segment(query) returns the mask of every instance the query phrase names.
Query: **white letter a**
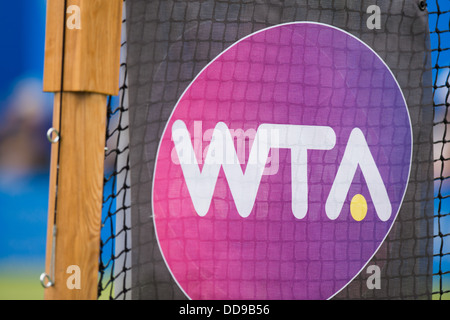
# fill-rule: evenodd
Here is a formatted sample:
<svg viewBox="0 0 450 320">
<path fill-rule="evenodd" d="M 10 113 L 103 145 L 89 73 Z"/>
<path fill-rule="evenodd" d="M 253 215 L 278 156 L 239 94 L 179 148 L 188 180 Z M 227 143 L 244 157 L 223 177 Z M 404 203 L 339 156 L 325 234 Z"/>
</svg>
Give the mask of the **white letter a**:
<svg viewBox="0 0 450 320">
<path fill-rule="evenodd" d="M 67 278 L 66 284 L 67 288 L 71 290 L 76 289 L 81 289 L 81 271 L 78 265 L 72 265 L 67 268 L 66 273 L 70 274 L 72 275 Z"/>
<path fill-rule="evenodd" d="M 67 25 L 68 29 L 72 30 L 73 29 L 81 29 L 81 10 L 79 6 L 75 5 L 72 5 L 67 8 L 67 13 L 71 13 L 71 15 L 67 20 Z"/>
<path fill-rule="evenodd" d="M 378 216 L 382 221 L 386 221 L 390 218 L 392 210 L 391 204 L 384 183 L 370 151 L 369 147 L 361 130 L 355 127 L 352 131 L 339 168 L 326 203 L 326 213 L 329 218 L 333 220 L 337 219 L 339 216 L 356 172 L 358 166 L 359 166 L 367 184 L 368 189 Z"/>
<path fill-rule="evenodd" d="M 371 30 L 376 29 L 381 29 L 381 11 L 379 6 L 375 5 L 372 5 L 367 8 L 367 13 L 372 15 L 367 19 L 366 24 L 367 28 Z"/>
</svg>

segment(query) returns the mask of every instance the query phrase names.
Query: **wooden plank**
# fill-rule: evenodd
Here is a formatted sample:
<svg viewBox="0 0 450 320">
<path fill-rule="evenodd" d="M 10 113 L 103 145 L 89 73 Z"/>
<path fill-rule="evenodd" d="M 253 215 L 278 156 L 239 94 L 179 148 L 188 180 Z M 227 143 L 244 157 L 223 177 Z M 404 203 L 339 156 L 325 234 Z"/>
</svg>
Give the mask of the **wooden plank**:
<svg viewBox="0 0 450 320">
<path fill-rule="evenodd" d="M 55 255 L 55 277 L 53 286 L 45 290 L 45 299 L 72 300 L 83 299 L 97 299 L 98 270 L 103 184 L 105 138 L 106 122 L 106 96 L 102 94 L 90 93 L 63 93 L 61 116 L 61 137 L 59 143 L 59 161 L 56 223 L 58 230 L 56 238 Z M 49 219 L 46 262 L 46 272 L 50 274 L 52 243 L 53 209 L 56 172 L 57 144 L 53 144 L 52 157 L 52 185 L 50 189 Z M 80 289 L 69 287 L 67 283 L 70 277 L 76 273 L 68 272 L 69 266 L 78 266 L 80 271 Z M 55 94 L 55 110 L 59 109 L 59 94 Z"/>
<path fill-rule="evenodd" d="M 74 13 L 70 12 L 65 15 L 64 0 L 47 0 L 47 16 L 44 73 L 44 91 L 51 92 L 57 92 L 61 90 L 61 79 L 63 54 L 63 40 L 65 36 L 64 55 L 64 70 L 63 91 L 90 92 L 102 93 L 108 95 L 117 95 L 119 87 L 120 51 L 122 10 L 122 0 L 67 0 L 67 7 L 75 5 L 80 8 L 81 29 L 69 29 L 66 22 Z"/>
<path fill-rule="evenodd" d="M 61 91 L 61 70 L 63 45 L 62 47 L 63 39 L 63 32 L 65 23 L 64 18 L 64 14 L 65 10 L 64 5 L 64 1 L 52 0 L 47 0 L 46 27 L 45 49 L 44 72 L 44 91 L 53 92 Z M 51 90 L 55 88 L 59 83 L 59 89 Z M 58 75 L 60 79 L 57 80 Z"/>
<path fill-rule="evenodd" d="M 47 0 L 47 29 L 45 51 L 44 82 L 44 91 L 55 92 L 53 127 L 60 131 L 60 141 L 52 146 L 46 262 L 46 272 L 51 278 L 54 285 L 45 290 L 45 299 L 97 299 L 102 201 L 103 193 L 104 155 L 107 109 L 107 95 L 117 95 L 119 90 L 120 50 L 123 0 Z M 68 8 L 74 5 L 79 9 L 81 28 L 69 28 L 67 22 L 74 12 L 65 8 L 66 3 Z M 57 226 L 57 235 L 53 238 L 53 229 Z M 81 287 L 73 287 L 72 279 Z"/>
</svg>

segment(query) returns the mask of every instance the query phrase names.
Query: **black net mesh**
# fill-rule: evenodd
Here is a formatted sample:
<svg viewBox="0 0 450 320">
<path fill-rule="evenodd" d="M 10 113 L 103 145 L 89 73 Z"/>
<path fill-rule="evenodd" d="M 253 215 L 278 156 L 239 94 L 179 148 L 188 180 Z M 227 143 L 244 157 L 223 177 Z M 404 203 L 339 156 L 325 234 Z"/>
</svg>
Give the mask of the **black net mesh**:
<svg viewBox="0 0 450 320">
<path fill-rule="evenodd" d="M 129 169 L 129 134 L 127 94 L 128 90 L 127 86 L 126 41 L 126 15 L 124 11 L 122 26 L 121 58 L 120 73 L 120 88 L 118 97 L 109 97 L 107 109 L 108 122 L 106 136 L 105 161 L 104 194 L 102 216 L 102 226 L 100 250 L 100 264 L 98 290 L 98 298 L 103 299 L 125 299 L 130 288 L 127 284 L 130 269 L 129 264 L 130 257 L 131 239 L 127 236 L 130 229 L 129 216 L 130 203 L 129 202 L 130 192 Z"/>
<path fill-rule="evenodd" d="M 448 0 L 429 0 L 428 3 L 433 69 L 433 98 L 435 114 L 434 121 L 434 156 L 435 190 L 434 260 L 433 285 L 433 299 L 450 299 L 450 182 L 450 173 L 449 168 L 450 162 L 450 155 L 447 141 L 448 135 L 449 112 L 450 64 L 450 5 Z"/>
<path fill-rule="evenodd" d="M 182 68 L 188 68 L 192 73 L 189 77 L 170 82 L 154 80 L 156 89 L 165 84 L 169 84 L 166 91 L 175 95 L 169 99 L 162 95 L 162 101 L 156 101 L 155 105 L 164 103 L 173 105 L 184 89 L 201 69 L 205 65 L 228 46 L 249 33 L 280 22 L 278 19 L 290 21 L 300 16 L 304 20 L 316 20 L 333 25 L 344 26 L 372 46 L 383 38 L 372 38 L 366 34 L 358 34 L 364 23 L 362 9 L 364 1 L 338 1 L 331 6 L 322 1 L 305 1 L 303 5 L 293 5 L 302 1 L 286 1 L 283 6 L 277 0 L 272 12 L 263 6 L 253 6 L 254 1 L 215 1 L 214 7 L 202 6 L 200 1 L 200 11 L 191 11 L 193 7 L 184 5 L 185 1 L 168 1 L 162 5 L 160 1 L 128 1 L 128 8 L 136 9 L 129 13 L 137 25 L 143 21 L 154 26 L 156 41 L 153 48 L 148 47 L 150 63 L 144 59 L 142 69 L 147 72 L 152 63 L 172 63 L 176 68 L 165 76 L 173 77 Z M 99 288 L 99 299 L 130 299 L 132 286 L 136 292 L 140 292 L 147 282 L 131 281 L 131 245 L 130 188 L 128 92 L 128 65 L 126 55 L 127 42 L 125 38 L 122 43 L 121 84 L 119 97 L 110 97 L 108 107 L 108 122 L 105 183 L 104 188 L 103 222 L 101 246 Z M 429 20 L 433 77 L 434 119 L 434 170 L 435 174 L 433 283 L 432 290 L 432 299 L 450 299 L 450 154 L 446 144 L 448 119 L 450 77 L 450 5 L 448 0 L 427 0 Z M 195 46 L 196 58 L 204 57 L 195 62 L 185 61 L 182 67 L 176 66 L 179 58 L 176 50 L 166 57 L 160 57 L 155 47 L 171 46 L 178 50 L 180 41 Z M 211 37 L 203 39 L 184 39 L 182 30 L 192 28 L 201 20 L 211 22 L 204 31 Z M 396 76 L 404 77 L 402 63 L 389 48 L 396 43 L 387 36 L 383 59 L 398 65 L 399 70 Z M 402 8 L 394 5 L 382 8 L 398 18 L 403 15 Z M 140 42 L 146 35 L 147 29 L 130 35 L 129 42 Z M 139 266 L 144 266 L 149 261 L 140 257 L 133 257 Z M 183 20 L 178 19 L 175 11 L 183 12 L 187 18 Z M 168 114 L 159 111 L 155 118 L 168 117 Z M 425 9 L 424 1 L 416 1 L 421 10 Z M 389 288 L 393 296 L 402 296 L 393 288 Z M 415 61 L 405 51 L 405 61 Z M 148 242 L 134 244 L 148 249 Z M 408 263 L 401 263 L 396 268 L 401 271 Z M 393 248 L 398 244 L 394 239 L 388 245 Z M 399 21 L 414 20 L 407 15 Z M 144 293 L 132 297 L 147 298 Z M 252 10 L 254 18 L 250 19 L 248 10 Z M 399 287 L 403 278 L 397 275 Z M 233 36 L 229 39 L 230 30 L 235 30 Z M 395 28 L 395 18 L 389 27 Z M 125 32 L 126 24 L 125 17 L 123 23 Z M 200 31 L 197 36 L 205 36 Z M 145 89 L 145 85 L 135 90 Z M 167 281 L 162 279 L 163 287 Z"/>
</svg>

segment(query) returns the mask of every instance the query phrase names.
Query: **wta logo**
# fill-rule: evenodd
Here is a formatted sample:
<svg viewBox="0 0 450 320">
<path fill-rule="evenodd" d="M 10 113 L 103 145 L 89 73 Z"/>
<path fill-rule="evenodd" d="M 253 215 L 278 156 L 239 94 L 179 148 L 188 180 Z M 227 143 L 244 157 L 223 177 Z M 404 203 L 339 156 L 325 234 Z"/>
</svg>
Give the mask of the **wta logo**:
<svg viewBox="0 0 450 320">
<path fill-rule="evenodd" d="M 152 202 L 156 236 L 166 264 L 181 290 L 191 299 L 329 299 L 337 294 L 356 277 L 381 247 L 391 228 L 400 209 L 409 179 L 412 149 L 411 125 L 407 107 L 400 88 L 391 71 L 376 53 L 357 38 L 337 28 L 317 23 L 291 23 L 268 28 L 244 38 L 227 49 L 204 68 L 184 92 L 174 109 L 160 142 L 154 172 Z"/>
<path fill-rule="evenodd" d="M 244 173 L 239 164 L 239 159 L 235 150 L 234 140 L 225 123 L 216 124 L 205 160 L 205 164 L 201 172 L 194 155 L 195 151 L 191 143 L 191 138 L 185 124 L 182 120 L 177 120 L 172 127 L 172 139 L 176 141 L 175 148 L 183 173 L 184 178 L 196 212 L 201 216 L 205 216 L 209 211 L 220 169 L 222 168 L 239 215 L 244 218 L 248 217 L 253 208 L 259 187 L 271 149 L 289 149 L 291 154 L 291 180 L 292 210 L 295 217 L 300 220 L 306 216 L 308 209 L 308 183 L 307 156 L 308 150 L 329 150 L 334 147 L 336 140 L 335 131 L 330 127 L 270 124 L 261 124 L 256 133 L 249 155 L 248 163 Z M 361 129 L 356 128 L 352 131 L 329 196 L 326 202 L 326 215 L 334 221 L 339 216 L 357 169 L 359 167 L 365 179 L 377 213 L 381 221 L 387 221 L 391 215 L 391 206 L 385 186 Z M 365 215 L 366 208 L 361 208 L 354 215 L 354 219 L 361 219 L 360 210 Z M 198 181 L 204 182 L 199 185 Z"/>
</svg>

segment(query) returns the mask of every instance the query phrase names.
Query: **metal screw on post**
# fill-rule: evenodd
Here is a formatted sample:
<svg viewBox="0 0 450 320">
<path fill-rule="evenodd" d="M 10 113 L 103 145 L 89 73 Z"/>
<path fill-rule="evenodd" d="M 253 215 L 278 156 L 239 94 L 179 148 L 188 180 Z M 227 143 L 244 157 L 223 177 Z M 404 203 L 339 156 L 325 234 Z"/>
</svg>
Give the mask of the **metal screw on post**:
<svg viewBox="0 0 450 320">
<path fill-rule="evenodd" d="M 50 271 L 50 275 L 46 273 L 45 272 L 41 274 L 40 279 L 41 284 L 44 288 L 48 288 L 54 286 L 55 272 L 54 268 L 55 264 L 55 251 L 56 237 L 57 229 L 55 224 L 53 227 L 53 232 L 52 237 L 53 235 L 52 243 L 51 260 Z"/>
<path fill-rule="evenodd" d="M 54 128 L 50 128 L 47 132 L 47 138 L 49 141 L 49 142 L 53 144 L 58 142 L 60 138 L 59 132 Z M 53 137 L 54 133 L 57 136 Z"/>
</svg>

